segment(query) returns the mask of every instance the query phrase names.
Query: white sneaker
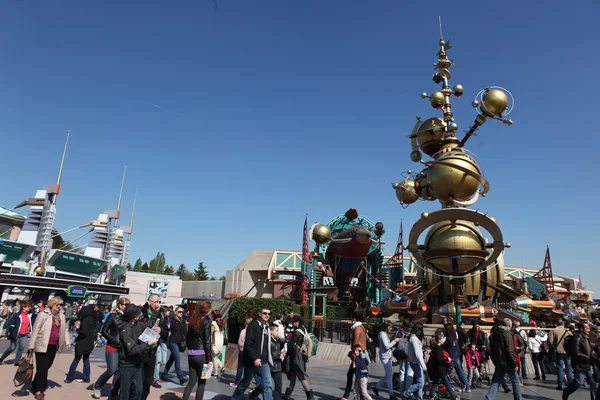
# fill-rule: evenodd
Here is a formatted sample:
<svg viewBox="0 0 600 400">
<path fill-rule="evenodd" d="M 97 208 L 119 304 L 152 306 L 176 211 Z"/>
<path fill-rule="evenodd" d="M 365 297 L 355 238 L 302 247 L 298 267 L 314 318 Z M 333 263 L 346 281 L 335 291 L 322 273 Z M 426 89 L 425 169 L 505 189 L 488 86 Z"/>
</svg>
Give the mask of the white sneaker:
<svg viewBox="0 0 600 400">
<path fill-rule="evenodd" d="M 99 388 L 94 387 L 92 397 L 95 399 L 100 399 L 101 397 L 101 389 Z"/>
</svg>

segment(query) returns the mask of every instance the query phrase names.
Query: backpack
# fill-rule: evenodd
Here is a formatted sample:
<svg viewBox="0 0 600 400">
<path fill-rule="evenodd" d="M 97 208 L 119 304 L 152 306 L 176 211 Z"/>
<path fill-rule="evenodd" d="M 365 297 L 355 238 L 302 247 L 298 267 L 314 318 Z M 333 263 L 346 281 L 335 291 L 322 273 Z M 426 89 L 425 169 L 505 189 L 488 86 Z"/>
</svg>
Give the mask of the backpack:
<svg viewBox="0 0 600 400">
<path fill-rule="evenodd" d="M 408 351 L 410 335 L 402 334 L 401 332 L 400 340 L 396 345 L 396 346 L 392 353 L 393 357 L 397 359 L 398 360 L 403 360 L 407 359 L 408 355 Z"/>
<path fill-rule="evenodd" d="M 315 335 L 307 332 L 307 331 L 300 329 L 296 329 L 295 331 L 300 333 L 303 337 L 302 345 L 300 347 L 300 353 L 308 359 L 312 356 L 315 356 L 317 351 L 318 345 L 318 340 Z"/>
<path fill-rule="evenodd" d="M 574 335 L 569 335 L 564 337 L 564 347 L 566 354 L 570 357 L 574 357 L 576 353 L 576 349 Z"/>
</svg>

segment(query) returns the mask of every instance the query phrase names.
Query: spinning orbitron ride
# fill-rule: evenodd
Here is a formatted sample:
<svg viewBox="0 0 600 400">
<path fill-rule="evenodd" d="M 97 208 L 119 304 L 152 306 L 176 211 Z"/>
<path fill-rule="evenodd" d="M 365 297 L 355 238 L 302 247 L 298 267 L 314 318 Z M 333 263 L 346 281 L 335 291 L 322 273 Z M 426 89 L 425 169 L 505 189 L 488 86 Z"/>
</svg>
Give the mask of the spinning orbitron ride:
<svg viewBox="0 0 600 400">
<path fill-rule="evenodd" d="M 461 140 L 457 135 L 458 127 L 451 109 L 451 98 L 463 96 L 463 87 L 456 84 L 452 89 L 449 84 L 451 76 L 450 69 L 454 64 L 446 54 L 451 45 L 440 36 L 438 58 L 435 64 L 434 82 L 441 85 L 441 90 L 430 95 L 423 93 L 420 97 L 429 99 L 432 107 L 442 112 L 442 117 L 434 117 L 423 121 L 418 117 L 410 138 L 412 150 L 409 159 L 423 165 L 424 169 L 415 175 L 408 170 L 403 181 L 392 185 L 402 206 L 406 207 L 420 199 L 428 201 L 439 200 L 443 209 L 429 213 L 425 211 L 410 230 L 408 248 L 420 269 L 420 281 L 427 282 L 428 293 L 448 296 L 453 299 L 452 309 L 457 323 L 461 321 L 461 306 L 465 295 L 478 295 L 486 282 L 486 295 L 493 295 L 493 287 L 504 279 L 503 250 L 511 244 L 504 243 L 501 231 L 494 218 L 468 208 L 489 191 L 489 184 L 483 176 L 481 165 L 473 153 L 465 149 L 465 144 L 475 131 L 489 119 L 499 120 L 510 126 L 513 122 L 506 118 L 512 109 L 512 94 L 500 87 L 490 87 L 480 91 L 472 103 L 479 115 Z M 419 243 L 420 236 L 427 231 L 424 241 Z M 432 160 L 422 161 L 422 153 Z M 491 236 L 491 241 L 487 238 L 482 229 Z"/>
</svg>

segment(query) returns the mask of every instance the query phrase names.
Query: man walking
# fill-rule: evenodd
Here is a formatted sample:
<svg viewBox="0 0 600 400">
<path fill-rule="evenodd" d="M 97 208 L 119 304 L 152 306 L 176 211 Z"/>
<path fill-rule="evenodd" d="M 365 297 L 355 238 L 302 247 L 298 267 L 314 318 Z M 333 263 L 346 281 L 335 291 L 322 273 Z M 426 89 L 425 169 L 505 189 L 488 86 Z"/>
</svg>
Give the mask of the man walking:
<svg viewBox="0 0 600 400">
<path fill-rule="evenodd" d="M 153 294 L 148 297 L 147 303 L 142 307 L 139 321 L 144 327 L 149 327 L 162 336 L 169 333 L 167 332 L 162 332 L 160 327 L 164 325 L 161 320 L 160 305 L 160 299 L 158 295 Z M 156 362 L 156 354 L 158 346 L 156 343 L 144 349 L 142 356 L 142 367 L 143 383 L 142 400 L 146 400 L 149 394 L 153 382 L 153 378 Z"/>
<path fill-rule="evenodd" d="M 487 400 L 491 400 L 496 396 L 499 386 L 504 383 L 504 377 L 507 373 L 512 383 L 513 395 L 513 400 L 522 400 L 518 370 L 518 365 L 517 356 L 514 345 L 514 341 L 510 331 L 512 327 L 512 321 L 508 318 L 506 318 L 495 327 L 491 337 L 491 350 L 492 354 L 491 358 L 495 366 L 495 370 L 489 390 L 485 398 Z"/>
<path fill-rule="evenodd" d="M 563 390 L 565 387 L 565 371 L 567 378 L 567 384 L 571 384 L 573 380 L 573 372 L 570 357 L 566 354 L 565 345 L 566 340 L 564 340 L 573 334 L 566 328 L 562 319 L 557 322 L 557 326 L 549 332 L 548 341 L 551 345 L 556 353 L 557 377 L 558 381 L 557 390 Z"/>
<path fill-rule="evenodd" d="M 262 387 L 264 400 L 272 400 L 272 388 L 270 367 L 273 363 L 270 344 L 271 340 L 271 336 L 269 326 L 269 320 L 271 313 L 270 309 L 266 308 L 262 308 L 258 317 L 249 324 L 246 330 L 246 336 L 243 355 L 244 371 L 243 379 L 237 387 L 232 396 L 232 400 L 241 400 L 253 377 L 256 375 L 257 387 Z"/>
<path fill-rule="evenodd" d="M 562 399 L 567 400 L 569 396 L 580 388 L 586 379 L 590 388 L 591 400 L 595 399 L 597 387 L 593 374 L 591 354 L 591 345 L 588 338 L 590 331 L 590 326 L 586 323 L 577 324 L 578 330 L 569 341 L 568 347 L 571 349 L 570 354 L 572 358 L 571 362 L 574 370 L 574 378 L 563 392 Z"/>
</svg>

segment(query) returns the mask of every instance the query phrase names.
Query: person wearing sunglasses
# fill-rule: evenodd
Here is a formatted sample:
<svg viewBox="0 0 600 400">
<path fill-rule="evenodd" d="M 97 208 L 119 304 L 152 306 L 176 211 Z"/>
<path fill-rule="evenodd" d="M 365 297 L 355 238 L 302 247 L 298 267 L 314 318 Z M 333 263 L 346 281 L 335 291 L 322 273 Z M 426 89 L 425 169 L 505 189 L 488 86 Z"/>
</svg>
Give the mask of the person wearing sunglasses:
<svg viewBox="0 0 600 400">
<path fill-rule="evenodd" d="M 271 310 L 267 308 L 262 308 L 257 318 L 252 321 L 247 328 L 245 341 L 243 358 L 244 368 L 244 375 L 242 380 L 235 390 L 232 396 L 232 400 L 241 400 L 253 377 L 255 378 L 258 387 L 262 387 L 262 391 L 264 400 L 272 400 L 273 398 L 270 366 L 273 362 L 271 352 L 271 335 L 269 327 L 269 321 L 271 314 Z"/>
<path fill-rule="evenodd" d="M 169 382 L 169 378 L 168 374 L 174 363 L 175 365 L 175 369 L 179 382 L 182 385 L 189 381 L 183 374 L 181 369 L 180 354 L 186 352 L 186 345 L 187 325 L 184 316 L 184 311 L 182 307 L 178 307 L 175 311 L 174 316 L 170 318 L 170 334 L 167 343 L 168 348 L 170 351 L 170 355 L 160 379 Z"/>
<path fill-rule="evenodd" d="M 43 400 L 45 396 L 44 394 L 47 388 L 48 371 L 53 363 L 57 352 L 61 351 L 65 345 L 68 350 L 70 347 L 70 335 L 68 331 L 64 314 L 62 311 L 63 301 L 58 295 L 49 300 L 46 307 L 39 314 L 35 320 L 31 336 L 27 348 L 35 353 L 35 361 L 36 373 L 32 383 L 32 391 L 36 400 Z"/>
</svg>

